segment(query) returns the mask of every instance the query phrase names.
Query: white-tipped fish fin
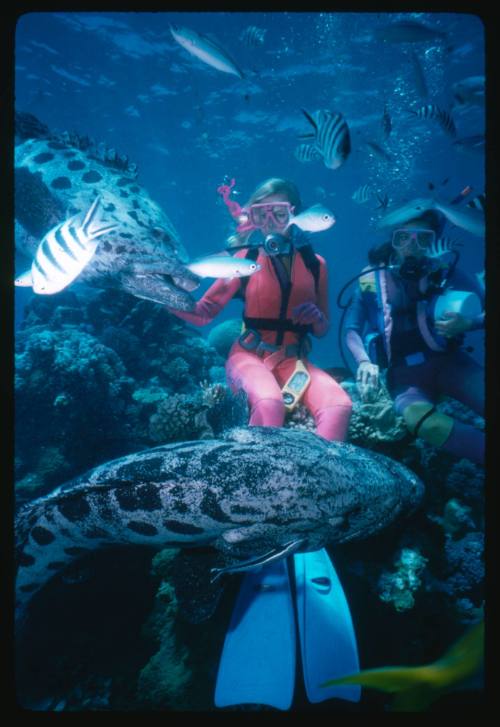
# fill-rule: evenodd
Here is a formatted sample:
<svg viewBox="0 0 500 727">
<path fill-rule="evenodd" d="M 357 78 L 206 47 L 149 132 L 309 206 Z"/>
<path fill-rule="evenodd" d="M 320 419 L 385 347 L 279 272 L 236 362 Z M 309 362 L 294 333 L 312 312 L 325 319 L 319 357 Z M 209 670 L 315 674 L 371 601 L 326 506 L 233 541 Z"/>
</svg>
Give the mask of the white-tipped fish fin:
<svg viewBox="0 0 500 727">
<path fill-rule="evenodd" d="M 85 216 L 85 217 L 81 225 L 84 234 L 87 234 L 87 231 L 91 224 L 96 214 L 101 198 L 99 194 L 95 199 Z"/>
<path fill-rule="evenodd" d="M 24 287 L 32 287 L 33 284 L 31 268 L 29 269 L 16 278 L 15 277 L 14 284 L 15 286 Z"/>
<path fill-rule="evenodd" d="M 112 224 L 93 230 L 88 230 L 87 235 L 90 240 L 103 235 L 118 228 L 118 224 Z"/>
</svg>

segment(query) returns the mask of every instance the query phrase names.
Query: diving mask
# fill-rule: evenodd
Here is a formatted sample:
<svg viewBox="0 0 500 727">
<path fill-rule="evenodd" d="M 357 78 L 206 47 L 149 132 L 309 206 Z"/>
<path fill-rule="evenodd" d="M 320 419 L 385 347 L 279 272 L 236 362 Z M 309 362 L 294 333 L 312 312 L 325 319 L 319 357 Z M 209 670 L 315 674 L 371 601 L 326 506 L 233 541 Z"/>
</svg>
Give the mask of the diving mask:
<svg viewBox="0 0 500 727">
<path fill-rule="evenodd" d="M 408 228 L 393 230 L 392 239 L 392 247 L 396 250 L 401 250 L 405 248 L 410 244 L 412 240 L 415 240 L 417 247 L 421 250 L 429 250 L 435 241 L 435 233 L 432 229 Z"/>
<path fill-rule="evenodd" d="M 284 202 L 260 203 L 256 203 L 251 205 L 248 210 L 249 218 L 250 222 L 257 228 L 267 230 L 274 228 L 279 229 L 284 229 L 288 224 L 292 215 L 293 209 L 292 205 L 288 202 Z"/>
</svg>

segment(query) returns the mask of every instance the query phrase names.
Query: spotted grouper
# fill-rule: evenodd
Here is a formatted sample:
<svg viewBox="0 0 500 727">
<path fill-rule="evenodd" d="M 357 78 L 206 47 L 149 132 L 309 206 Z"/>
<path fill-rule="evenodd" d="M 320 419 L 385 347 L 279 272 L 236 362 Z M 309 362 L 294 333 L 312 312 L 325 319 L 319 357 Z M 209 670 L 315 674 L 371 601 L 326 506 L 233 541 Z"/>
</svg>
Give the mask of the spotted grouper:
<svg viewBox="0 0 500 727">
<path fill-rule="evenodd" d="M 222 438 L 167 444 L 110 461 L 24 506 L 16 517 L 16 536 L 18 557 L 17 596 L 21 615 L 32 595 L 43 587 L 50 578 L 90 551 L 116 545 L 192 548 L 198 546 L 209 547 L 229 561 L 282 552 L 284 557 L 291 552 L 291 544 L 303 551 L 313 551 L 328 545 L 366 538 L 415 510 L 423 496 L 423 485 L 413 472 L 388 457 L 345 443 L 327 441 L 310 432 L 268 427 L 239 427 L 228 431 Z"/>
<path fill-rule="evenodd" d="M 120 289 L 135 296 L 185 311 L 193 310 L 195 305 L 191 293 L 201 282 L 186 266 L 188 255 L 174 227 L 161 208 L 137 181 L 137 168 L 127 157 L 86 137 L 67 133 L 55 134 L 30 114 L 16 113 L 15 182 L 16 248 L 31 264 L 40 243 L 49 230 L 65 220 L 85 214 L 96 198 L 100 197 L 103 219 L 113 228 L 102 237 L 91 260 L 78 276 L 77 281 L 98 287 Z"/>
</svg>

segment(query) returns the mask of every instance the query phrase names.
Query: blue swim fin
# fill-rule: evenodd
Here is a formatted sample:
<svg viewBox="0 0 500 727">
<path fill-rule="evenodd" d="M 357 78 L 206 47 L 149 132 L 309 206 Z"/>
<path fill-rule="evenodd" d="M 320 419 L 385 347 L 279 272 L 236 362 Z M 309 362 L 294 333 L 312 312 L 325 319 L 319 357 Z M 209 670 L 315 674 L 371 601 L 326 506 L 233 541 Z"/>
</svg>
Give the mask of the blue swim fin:
<svg viewBox="0 0 500 727">
<path fill-rule="evenodd" d="M 323 688 L 319 686 L 326 681 L 359 672 L 359 664 L 356 640 L 349 607 L 341 585 L 333 565 L 325 549 L 313 552 L 301 553 L 293 555 L 297 590 L 296 596 L 297 610 L 305 688 L 309 701 L 314 703 L 335 697 L 355 702 L 360 700 L 361 688 L 357 685 L 346 685 Z"/>
<path fill-rule="evenodd" d="M 295 683 L 296 651 L 295 618 L 291 594 L 287 560 L 283 560 L 264 566 L 257 572 L 245 575 L 233 612 L 230 624 L 226 635 L 218 671 L 215 693 L 215 706 L 220 707 L 241 704 L 263 704 L 286 710 L 290 708 L 293 700 Z M 331 671 L 325 678 L 333 678 Z"/>
</svg>

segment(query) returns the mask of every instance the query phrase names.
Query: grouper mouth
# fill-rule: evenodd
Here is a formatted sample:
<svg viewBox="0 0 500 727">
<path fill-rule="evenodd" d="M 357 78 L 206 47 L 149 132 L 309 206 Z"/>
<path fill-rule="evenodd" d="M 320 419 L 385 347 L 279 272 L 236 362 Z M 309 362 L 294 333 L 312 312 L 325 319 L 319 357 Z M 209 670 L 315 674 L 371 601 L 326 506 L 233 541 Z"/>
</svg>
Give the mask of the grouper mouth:
<svg viewBox="0 0 500 727">
<path fill-rule="evenodd" d="M 190 293 L 200 285 L 200 278 L 185 268 L 174 275 L 168 273 L 150 272 L 138 273 L 122 276 L 122 285 L 123 289 L 137 297 L 168 306 L 176 310 L 187 312 L 193 312 L 197 303 Z"/>
</svg>

